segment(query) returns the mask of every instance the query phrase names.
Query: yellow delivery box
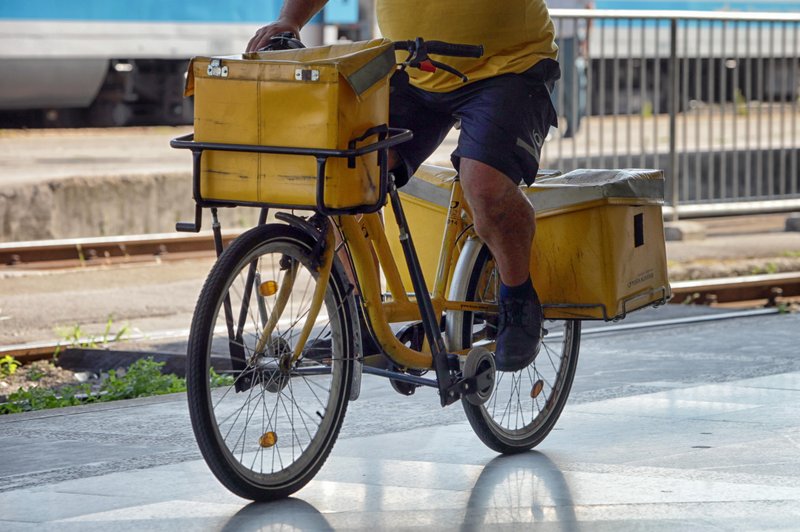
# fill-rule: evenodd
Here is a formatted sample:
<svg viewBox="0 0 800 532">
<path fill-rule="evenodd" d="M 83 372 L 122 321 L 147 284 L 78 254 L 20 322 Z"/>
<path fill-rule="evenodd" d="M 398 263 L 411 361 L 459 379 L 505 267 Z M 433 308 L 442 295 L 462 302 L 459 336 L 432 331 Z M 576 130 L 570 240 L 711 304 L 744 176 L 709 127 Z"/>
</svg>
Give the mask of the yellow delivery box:
<svg viewBox="0 0 800 532">
<path fill-rule="evenodd" d="M 670 295 L 667 271 L 662 212 L 664 179 L 661 170 L 576 170 L 564 175 L 540 176 L 532 187 L 523 187 L 523 191 L 537 210 L 537 226 L 531 263 L 532 277 L 548 318 L 610 320 L 624 317 L 628 312 L 667 301 Z M 440 168 L 423 167 L 400 192 L 426 281 L 430 285 L 435 277 L 450 188 L 455 171 Z M 395 257 L 402 257 L 402 249 L 397 241 L 395 224 L 386 223 L 387 232 Z M 412 287 L 403 261 L 399 260 L 405 286 Z"/>
<path fill-rule="evenodd" d="M 350 142 L 372 128 L 387 124 L 388 118 L 389 78 L 395 67 L 395 58 L 391 41 L 378 39 L 371 41 L 292 50 L 253 53 L 227 57 L 196 57 L 191 62 L 187 78 L 186 95 L 194 95 L 194 142 L 336 150 L 360 147 L 375 140 L 374 135 L 358 144 Z M 316 204 L 317 158 L 313 156 L 206 150 L 202 156 L 200 187 L 202 199 L 234 204 L 263 204 L 290 207 L 311 207 Z M 331 157 L 326 161 L 324 195 L 326 207 L 342 209 L 376 204 L 380 199 L 378 154 L 372 152 L 354 159 Z"/>
</svg>

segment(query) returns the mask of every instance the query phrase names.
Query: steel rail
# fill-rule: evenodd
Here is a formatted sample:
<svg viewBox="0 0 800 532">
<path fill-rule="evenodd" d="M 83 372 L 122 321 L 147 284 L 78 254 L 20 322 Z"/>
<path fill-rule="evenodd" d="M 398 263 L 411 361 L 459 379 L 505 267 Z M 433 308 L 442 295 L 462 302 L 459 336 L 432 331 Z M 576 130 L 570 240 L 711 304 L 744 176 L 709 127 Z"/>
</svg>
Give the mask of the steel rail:
<svg viewBox="0 0 800 532">
<path fill-rule="evenodd" d="M 671 283 L 673 296 L 672 303 L 693 303 L 700 304 L 744 302 L 767 299 L 767 306 L 775 306 L 777 297 L 793 297 L 800 296 L 800 272 L 788 272 L 786 273 L 768 274 L 677 282 Z"/>
<path fill-rule="evenodd" d="M 0 243 L 0 272 L 4 269 L 43 269 L 81 267 L 104 264 L 177 259 L 193 254 L 214 255 L 213 234 L 209 231 L 190 235 L 172 233 L 52 240 Z M 240 234 L 240 230 L 223 231 L 223 242 L 228 243 Z"/>
<path fill-rule="evenodd" d="M 787 273 L 675 282 L 671 284 L 673 295 L 672 303 L 680 304 L 685 303 L 699 304 L 762 301 L 761 306 L 769 307 L 732 312 L 626 324 L 613 324 L 583 329 L 582 334 L 601 334 L 667 326 L 686 325 L 719 320 L 760 316 L 779 313 L 781 309 L 777 307 L 778 298 L 800 297 L 800 272 Z M 52 357 L 57 350 L 69 348 L 61 342 L 38 342 L 0 347 L 0 358 L 7 355 L 25 363 Z M 188 329 L 150 332 L 132 337 L 125 337 L 125 341 L 145 339 L 151 340 L 184 338 L 188 336 Z M 149 354 L 143 351 L 143 356 Z"/>
</svg>

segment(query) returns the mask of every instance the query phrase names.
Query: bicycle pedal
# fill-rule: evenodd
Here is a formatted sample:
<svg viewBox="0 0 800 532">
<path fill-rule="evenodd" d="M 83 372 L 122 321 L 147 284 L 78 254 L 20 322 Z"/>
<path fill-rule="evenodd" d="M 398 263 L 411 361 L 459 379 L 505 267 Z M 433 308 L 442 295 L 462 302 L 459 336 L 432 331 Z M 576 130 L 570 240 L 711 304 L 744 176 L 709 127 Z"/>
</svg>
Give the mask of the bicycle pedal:
<svg viewBox="0 0 800 532">
<path fill-rule="evenodd" d="M 400 394 L 406 396 L 410 396 L 414 394 L 416 390 L 420 385 L 396 379 L 390 378 L 390 384 L 395 391 Z M 388 369 L 399 374 L 406 374 L 416 376 L 418 377 L 423 375 L 425 371 L 412 369 L 402 370 L 395 365 L 390 363 Z"/>
<path fill-rule="evenodd" d="M 448 353 L 447 356 L 448 366 L 451 371 L 460 372 L 462 369 L 462 357 L 456 354 Z"/>
</svg>

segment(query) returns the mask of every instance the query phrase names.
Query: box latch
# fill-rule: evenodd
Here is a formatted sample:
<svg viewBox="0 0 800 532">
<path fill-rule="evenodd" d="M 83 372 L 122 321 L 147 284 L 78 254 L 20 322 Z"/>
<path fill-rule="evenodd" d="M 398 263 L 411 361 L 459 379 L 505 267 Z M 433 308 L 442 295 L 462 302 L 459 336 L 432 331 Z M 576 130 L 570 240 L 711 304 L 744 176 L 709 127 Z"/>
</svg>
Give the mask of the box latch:
<svg viewBox="0 0 800 532">
<path fill-rule="evenodd" d="M 298 81 L 319 81 L 319 70 L 311 69 L 303 69 L 299 68 L 295 70 L 295 79 Z"/>
<path fill-rule="evenodd" d="M 222 61 L 219 59 L 212 59 L 209 64 L 207 70 L 207 75 L 211 77 L 228 77 L 228 66 L 222 66 Z"/>
</svg>

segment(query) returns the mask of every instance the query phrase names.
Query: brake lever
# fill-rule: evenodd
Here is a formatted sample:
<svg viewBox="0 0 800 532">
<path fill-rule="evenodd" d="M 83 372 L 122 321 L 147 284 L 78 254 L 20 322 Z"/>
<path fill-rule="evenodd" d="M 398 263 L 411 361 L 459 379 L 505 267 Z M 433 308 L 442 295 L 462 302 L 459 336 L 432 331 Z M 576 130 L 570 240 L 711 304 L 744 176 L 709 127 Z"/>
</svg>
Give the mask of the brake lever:
<svg viewBox="0 0 800 532">
<path fill-rule="evenodd" d="M 447 72 L 460 78 L 464 82 L 468 82 L 468 77 L 456 69 L 451 66 L 437 61 L 429 58 L 426 60 L 435 67 L 443 70 Z"/>
<path fill-rule="evenodd" d="M 464 82 L 468 81 L 468 77 L 456 69 L 448 65 L 432 59 L 429 57 L 426 44 L 423 39 L 418 37 L 415 41 L 414 49 L 402 64 L 401 69 L 405 69 L 407 65 L 428 72 L 433 72 L 437 68 L 441 69 L 460 78 Z"/>
</svg>

